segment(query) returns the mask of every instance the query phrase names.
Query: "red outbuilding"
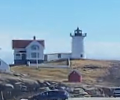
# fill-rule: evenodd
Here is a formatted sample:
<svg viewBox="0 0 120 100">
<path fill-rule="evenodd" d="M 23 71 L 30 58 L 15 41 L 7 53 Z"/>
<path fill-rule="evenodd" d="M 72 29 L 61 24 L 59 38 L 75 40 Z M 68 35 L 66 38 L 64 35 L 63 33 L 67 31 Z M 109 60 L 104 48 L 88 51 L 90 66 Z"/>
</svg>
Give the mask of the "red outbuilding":
<svg viewBox="0 0 120 100">
<path fill-rule="evenodd" d="M 71 71 L 68 76 L 68 81 L 71 82 L 82 82 L 82 76 L 80 72 L 76 69 L 75 69 Z"/>
</svg>

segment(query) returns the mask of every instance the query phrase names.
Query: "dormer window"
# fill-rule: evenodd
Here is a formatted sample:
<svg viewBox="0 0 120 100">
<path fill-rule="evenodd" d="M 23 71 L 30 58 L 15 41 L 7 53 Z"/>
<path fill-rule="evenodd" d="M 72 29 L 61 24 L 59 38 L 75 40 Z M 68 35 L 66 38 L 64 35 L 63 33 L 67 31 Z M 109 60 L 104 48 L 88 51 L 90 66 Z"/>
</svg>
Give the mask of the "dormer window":
<svg viewBox="0 0 120 100">
<path fill-rule="evenodd" d="M 32 45 L 31 48 L 33 50 L 39 50 L 39 46 L 37 45 Z"/>
</svg>

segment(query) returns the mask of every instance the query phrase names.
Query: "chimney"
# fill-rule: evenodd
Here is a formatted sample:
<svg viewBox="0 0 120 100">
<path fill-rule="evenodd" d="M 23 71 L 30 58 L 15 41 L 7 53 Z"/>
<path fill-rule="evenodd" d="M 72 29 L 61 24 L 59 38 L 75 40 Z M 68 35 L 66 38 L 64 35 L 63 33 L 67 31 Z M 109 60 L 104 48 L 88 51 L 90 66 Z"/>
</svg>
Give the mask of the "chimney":
<svg viewBox="0 0 120 100">
<path fill-rule="evenodd" d="M 36 37 L 34 35 L 33 40 L 36 40 Z"/>
</svg>

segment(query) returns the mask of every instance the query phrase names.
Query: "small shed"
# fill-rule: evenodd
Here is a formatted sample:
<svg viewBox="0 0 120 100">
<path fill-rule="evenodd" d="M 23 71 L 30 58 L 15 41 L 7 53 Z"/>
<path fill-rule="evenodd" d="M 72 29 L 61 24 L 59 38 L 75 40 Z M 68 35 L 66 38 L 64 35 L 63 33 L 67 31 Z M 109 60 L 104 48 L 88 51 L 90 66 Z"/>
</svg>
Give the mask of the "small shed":
<svg viewBox="0 0 120 100">
<path fill-rule="evenodd" d="M 10 72 L 10 66 L 5 62 L 1 59 L 0 60 L 0 71 L 5 72 Z"/>
<path fill-rule="evenodd" d="M 69 73 L 68 77 L 68 81 L 71 82 L 82 82 L 82 76 L 80 72 L 76 69 L 74 69 Z"/>
</svg>

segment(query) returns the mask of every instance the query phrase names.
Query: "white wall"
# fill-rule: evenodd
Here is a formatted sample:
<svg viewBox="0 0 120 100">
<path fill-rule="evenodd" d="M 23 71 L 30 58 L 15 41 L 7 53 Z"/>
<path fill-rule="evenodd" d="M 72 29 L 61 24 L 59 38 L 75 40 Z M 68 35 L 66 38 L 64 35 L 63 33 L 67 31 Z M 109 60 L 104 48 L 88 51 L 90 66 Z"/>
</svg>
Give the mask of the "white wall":
<svg viewBox="0 0 120 100">
<path fill-rule="evenodd" d="M 58 59 L 58 54 L 47 54 L 47 61 L 55 60 Z"/>
<path fill-rule="evenodd" d="M 17 53 L 18 55 L 20 50 L 21 51 L 26 50 L 22 48 L 17 49 L 19 48 L 15 48 L 14 51 L 14 59 L 22 59 L 22 55 L 19 57 L 16 56 Z"/>
<path fill-rule="evenodd" d="M 42 60 L 44 60 L 44 47 L 39 43 L 35 40 L 29 44 L 26 48 L 26 54 L 27 52 L 26 56 L 27 54 L 26 59 L 31 60 L 37 60 L 35 59 L 37 58 L 32 58 L 31 55 L 32 52 L 36 52 L 40 54 L 39 58 L 38 58 L 36 59 Z M 31 48 L 32 45 L 38 45 L 39 46 L 39 50 L 37 50 L 33 51 Z"/>
<path fill-rule="evenodd" d="M 10 66 L 2 60 L 0 58 L 0 71 L 9 72 L 10 72 Z"/>
<path fill-rule="evenodd" d="M 62 55 L 61 53 L 61 58 L 65 59 L 64 58 L 66 59 L 71 58 L 71 53 L 63 53 Z"/>
<path fill-rule="evenodd" d="M 73 36 L 72 39 L 72 58 L 81 58 L 81 54 L 84 56 L 84 37 L 80 36 Z M 85 57 L 83 57 L 83 58 L 84 58 Z"/>
<path fill-rule="evenodd" d="M 47 56 L 47 61 L 56 60 L 63 59 L 67 59 L 71 57 L 71 53 L 56 53 L 54 54 L 46 54 Z M 61 54 L 61 58 L 58 58 L 58 54 Z"/>
</svg>

